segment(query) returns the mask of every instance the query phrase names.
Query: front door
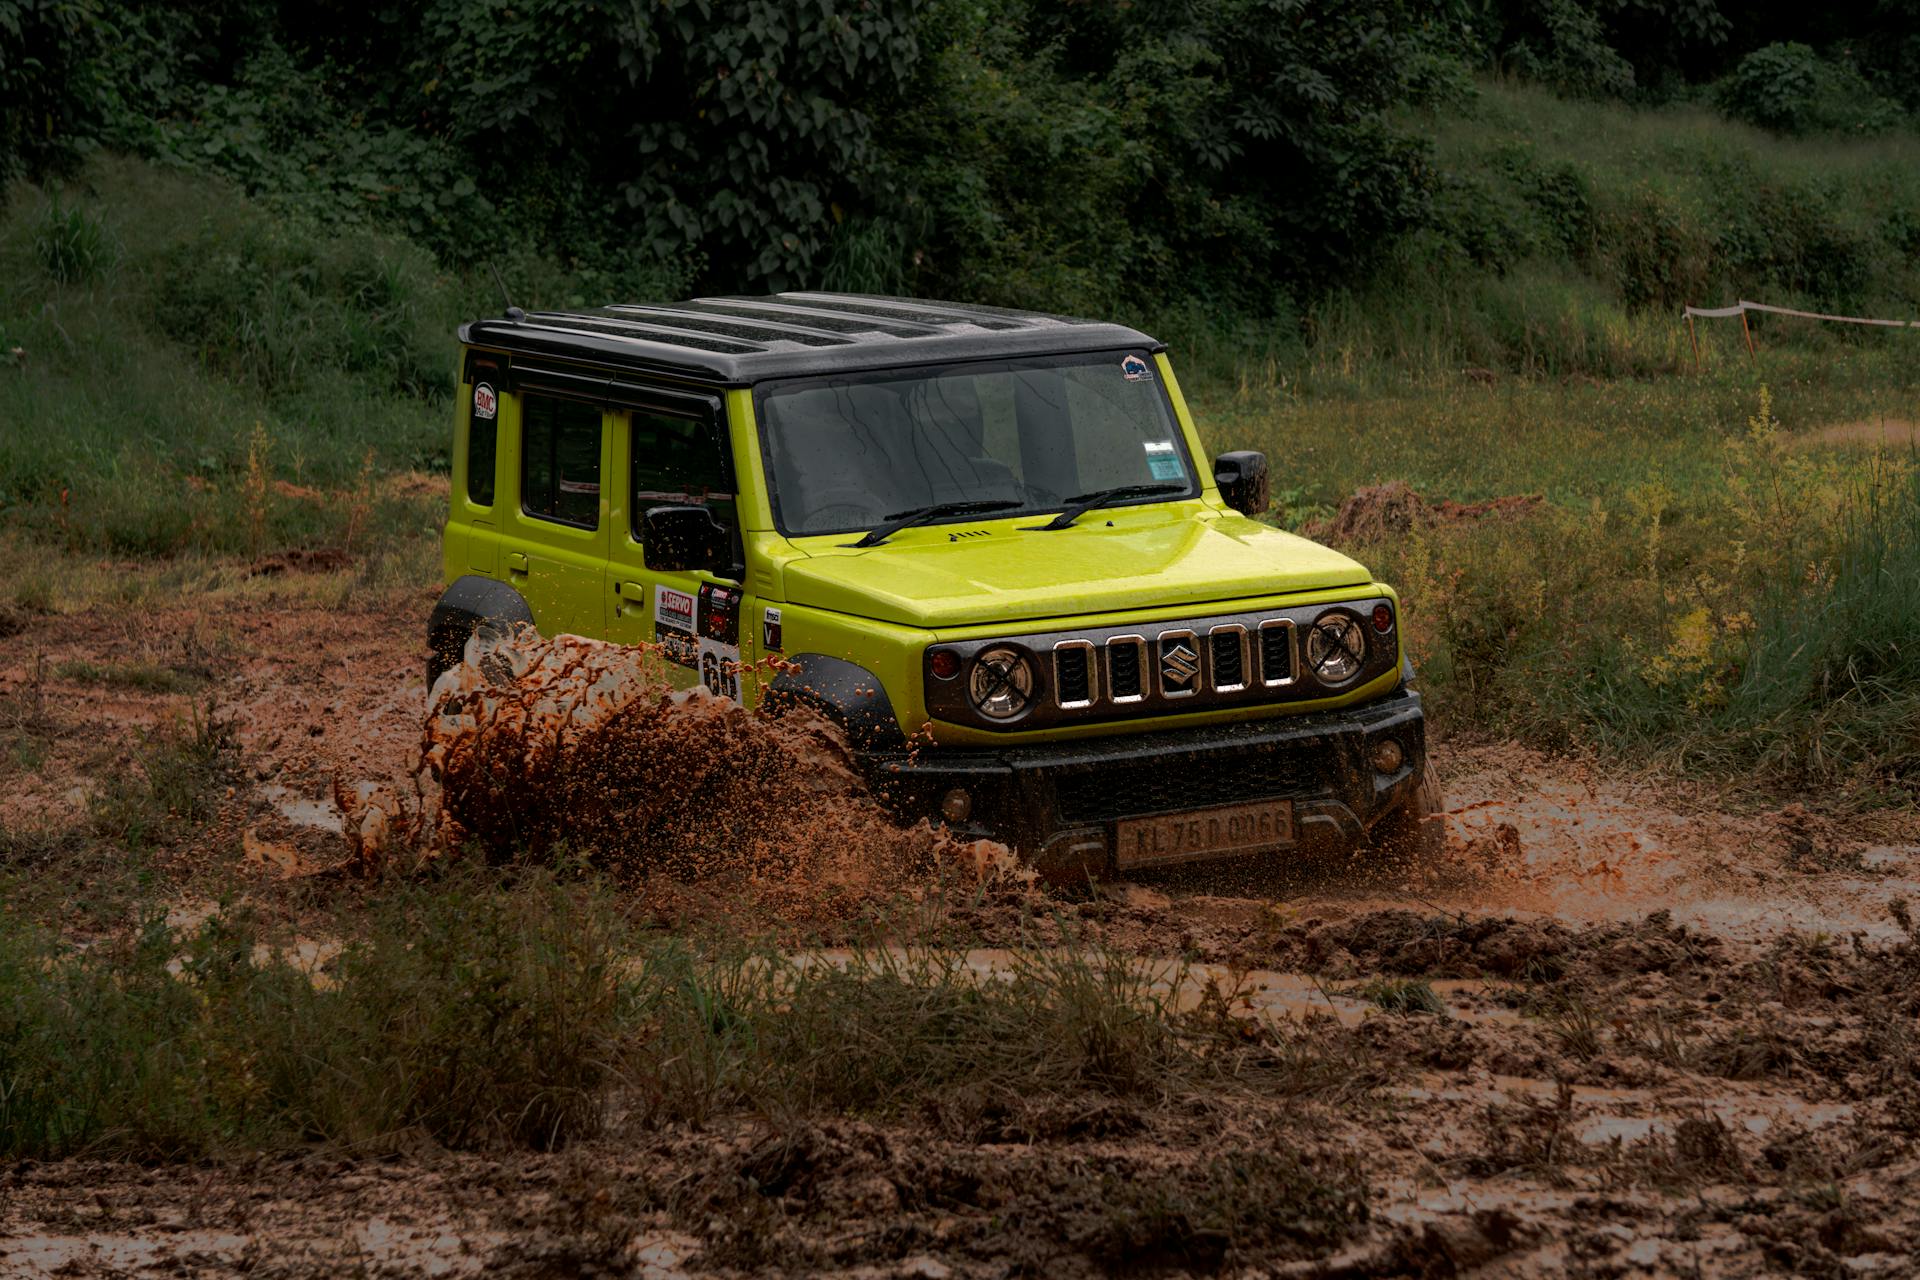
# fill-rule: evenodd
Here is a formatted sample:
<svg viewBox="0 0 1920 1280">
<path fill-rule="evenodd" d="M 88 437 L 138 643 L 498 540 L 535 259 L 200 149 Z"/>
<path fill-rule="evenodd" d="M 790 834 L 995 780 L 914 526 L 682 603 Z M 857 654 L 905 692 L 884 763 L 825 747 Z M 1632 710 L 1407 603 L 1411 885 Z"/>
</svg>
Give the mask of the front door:
<svg viewBox="0 0 1920 1280">
<path fill-rule="evenodd" d="M 615 468 L 621 477 L 604 580 L 609 640 L 654 644 L 674 683 L 683 687 L 698 683 L 720 696 L 751 703 L 753 692 L 741 669 L 753 660 L 755 640 L 743 622 L 751 616 L 739 577 L 740 548 L 733 476 L 724 412 L 718 399 L 661 391 L 657 402 L 623 411 L 615 434 Z M 730 533 L 735 569 L 721 572 L 668 572 L 647 564 L 643 520 L 649 508 L 664 505 L 705 506 Z"/>
</svg>

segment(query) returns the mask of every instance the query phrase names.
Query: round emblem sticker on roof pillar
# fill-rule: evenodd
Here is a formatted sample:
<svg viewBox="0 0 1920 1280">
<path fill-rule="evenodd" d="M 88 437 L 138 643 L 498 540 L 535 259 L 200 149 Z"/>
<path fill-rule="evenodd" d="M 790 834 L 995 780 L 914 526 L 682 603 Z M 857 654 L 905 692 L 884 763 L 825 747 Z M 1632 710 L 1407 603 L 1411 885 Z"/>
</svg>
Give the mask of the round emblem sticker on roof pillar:
<svg viewBox="0 0 1920 1280">
<path fill-rule="evenodd" d="M 1150 381 L 1152 377 L 1151 367 L 1145 360 L 1136 355 L 1129 354 L 1123 359 L 1121 366 L 1123 377 L 1129 381 Z"/>
<path fill-rule="evenodd" d="M 489 420 L 495 418 L 497 411 L 497 397 L 490 384 L 482 382 L 475 385 L 473 404 L 473 414 L 475 418 Z"/>
</svg>

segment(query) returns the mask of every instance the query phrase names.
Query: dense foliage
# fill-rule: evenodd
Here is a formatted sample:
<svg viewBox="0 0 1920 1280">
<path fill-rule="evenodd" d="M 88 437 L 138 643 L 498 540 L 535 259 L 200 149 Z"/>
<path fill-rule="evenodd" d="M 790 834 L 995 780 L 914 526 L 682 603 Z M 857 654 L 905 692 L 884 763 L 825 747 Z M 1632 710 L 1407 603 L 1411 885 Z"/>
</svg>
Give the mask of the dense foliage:
<svg viewBox="0 0 1920 1280">
<path fill-rule="evenodd" d="M 1886 131 L 1906 123 L 1920 80 L 1920 0 L 1885 0 L 1860 12 L 1703 0 L 1456 0 L 1436 7 L 1403 0 L 1191 0 L 1146 7 L 1129 0 L 662 0 L 658 3 L 278 0 L 0 0 L 0 178 L 68 173 L 91 148 L 131 151 L 233 179 L 249 194 L 329 223 L 369 222 L 426 246 L 443 262 L 514 271 L 530 255 L 561 258 L 593 295 L 814 286 L 954 295 L 1067 309 L 1246 316 L 1294 315 L 1424 237 L 1488 265 L 1549 248 L 1621 283 L 1627 305 L 1667 304 L 1744 265 L 1739 244 L 1690 254 L 1687 228 L 1658 191 L 1600 210 L 1576 175 L 1507 162 L 1519 200 L 1473 188 L 1439 161 L 1421 107 L 1471 99 L 1473 70 L 1538 79 L 1573 97 L 1694 98 L 1778 133 Z M 1758 255 L 1764 277 L 1830 302 L 1850 283 L 1796 250 Z"/>
</svg>

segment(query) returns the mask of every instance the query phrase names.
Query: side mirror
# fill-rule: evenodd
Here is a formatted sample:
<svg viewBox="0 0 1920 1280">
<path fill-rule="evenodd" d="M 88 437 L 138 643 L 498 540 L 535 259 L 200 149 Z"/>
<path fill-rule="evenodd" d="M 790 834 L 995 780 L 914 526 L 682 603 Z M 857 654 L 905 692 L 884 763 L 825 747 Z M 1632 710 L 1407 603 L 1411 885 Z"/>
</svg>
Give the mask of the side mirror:
<svg viewBox="0 0 1920 1280">
<path fill-rule="evenodd" d="M 729 538 L 727 530 L 706 507 L 684 505 L 652 507 L 646 510 L 643 519 L 643 551 L 647 567 L 656 571 L 675 572 L 706 571 L 724 577 L 729 566 Z"/>
<path fill-rule="evenodd" d="M 1265 512 L 1270 507 L 1270 485 L 1267 461 L 1263 453 L 1256 451 L 1233 451 L 1218 455 L 1214 462 L 1214 478 L 1225 502 L 1234 509 L 1248 516 L 1256 516 Z"/>
</svg>

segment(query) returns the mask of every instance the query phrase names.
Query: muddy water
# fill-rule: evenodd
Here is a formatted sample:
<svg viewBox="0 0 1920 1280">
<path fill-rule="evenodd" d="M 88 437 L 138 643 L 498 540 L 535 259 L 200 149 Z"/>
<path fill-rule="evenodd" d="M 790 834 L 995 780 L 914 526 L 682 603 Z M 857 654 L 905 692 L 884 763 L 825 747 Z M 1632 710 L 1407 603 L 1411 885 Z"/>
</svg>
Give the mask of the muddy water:
<svg viewBox="0 0 1920 1280">
<path fill-rule="evenodd" d="M 1889 899 L 1920 895 L 1920 844 L 1874 844 L 1794 812 L 1741 816 L 1703 805 L 1690 809 L 1675 805 L 1673 792 L 1507 747 L 1470 756 L 1448 786 L 1453 853 L 1468 860 L 1462 885 L 1439 885 L 1428 897 L 1438 907 L 1476 912 L 1504 909 L 1585 922 L 1626 922 L 1666 909 L 1676 920 L 1735 940 L 1758 941 L 1792 930 L 1895 940 L 1901 933 L 1885 909 Z"/>
<path fill-rule="evenodd" d="M 1348 1026 L 1382 1014 L 1381 1007 L 1360 988 L 1324 980 L 1308 974 L 1256 969 L 1240 969 L 1220 964 L 1143 958 L 1133 961 L 1133 974 L 1143 987 L 1159 996 L 1169 1008 L 1184 1012 L 1199 1007 L 1203 1002 L 1224 1000 L 1235 1013 L 1288 1020 L 1331 1018 Z M 1516 984 L 1482 979 L 1436 979 L 1425 983 L 1445 1008 L 1438 1016 L 1487 1023 L 1515 1023 L 1520 1015 L 1493 999 L 1501 992 L 1516 990 Z M 957 957 L 965 971 L 978 979 L 1003 980 L 1035 967 L 1036 953 L 995 948 L 970 948 Z M 854 963 L 859 954 L 849 948 L 821 948 L 794 954 L 791 958 L 802 967 L 812 964 L 844 966 Z M 895 961 L 911 963 L 911 952 L 891 946 L 882 950 Z"/>
</svg>

